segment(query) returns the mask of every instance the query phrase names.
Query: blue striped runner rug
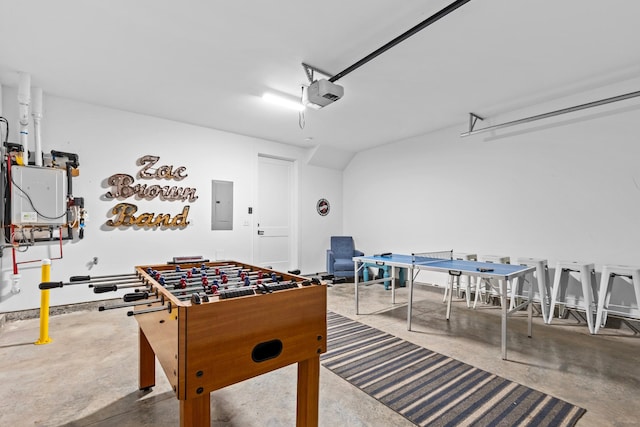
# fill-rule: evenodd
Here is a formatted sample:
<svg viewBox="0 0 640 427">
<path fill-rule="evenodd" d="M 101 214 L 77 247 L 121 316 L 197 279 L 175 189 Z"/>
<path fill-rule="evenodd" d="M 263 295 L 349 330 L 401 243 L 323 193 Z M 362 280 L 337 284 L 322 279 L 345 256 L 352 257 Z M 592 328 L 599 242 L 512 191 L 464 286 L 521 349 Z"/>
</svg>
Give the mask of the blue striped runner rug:
<svg viewBox="0 0 640 427">
<path fill-rule="evenodd" d="M 387 333 L 328 311 L 328 351 L 320 357 L 322 365 L 419 426 L 546 426 L 553 427 L 574 425 L 586 410 L 556 398 L 408 342 Z"/>
</svg>

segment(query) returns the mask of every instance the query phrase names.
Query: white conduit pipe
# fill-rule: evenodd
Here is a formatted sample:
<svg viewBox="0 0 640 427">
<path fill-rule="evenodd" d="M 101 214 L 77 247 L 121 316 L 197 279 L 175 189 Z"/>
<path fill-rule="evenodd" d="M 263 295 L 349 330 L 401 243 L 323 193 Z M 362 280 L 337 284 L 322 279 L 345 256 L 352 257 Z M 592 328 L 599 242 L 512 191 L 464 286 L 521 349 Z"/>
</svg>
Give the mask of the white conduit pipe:
<svg viewBox="0 0 640 427">
<path fill-rule="evenodd" d="M 19 72 L 19 89 L 18 93 L 19 113 L 20 135 L 20 143 L 23 148 L 23 158 L 24 164 L 28 164 L 28 136 L 29 114 L 29 107 L 31 99 L 30 96 L 30 85 L 31 79 L 29 73 Z"/>
<path fill-rule="evenodd" d="M 4 126 L 6 125 L 6 123 L 4 124 L 0 124 L 0 144 L 4 143 L 5 139 L 5 134 L 1 133 L 4 131 L 8 132 L 9 131 L 8 126 Z M 3 101 L 2 86 L 0 83 L 0 117 L 4 118 L 3 113 L 3 107 L 2 105 Z M 5 152 L 3 146 L 1 149 L 0 147 L 0 152 L 2 152 L 2 157 L 4 157 Z M 6 135 L 6 138 L 8 138 L 8 135 Z"/>
<path fill-rule="evenodd" d="M 41 132 L 40 126 L 42 117 L 43 93 L 42 88 L 33 87 L 33 94 L 32 115 L 34 119 L 34 143 L 35 145 L 34 150 L 35 166 L 42 166 L 42 155 Z"/>
</svg>

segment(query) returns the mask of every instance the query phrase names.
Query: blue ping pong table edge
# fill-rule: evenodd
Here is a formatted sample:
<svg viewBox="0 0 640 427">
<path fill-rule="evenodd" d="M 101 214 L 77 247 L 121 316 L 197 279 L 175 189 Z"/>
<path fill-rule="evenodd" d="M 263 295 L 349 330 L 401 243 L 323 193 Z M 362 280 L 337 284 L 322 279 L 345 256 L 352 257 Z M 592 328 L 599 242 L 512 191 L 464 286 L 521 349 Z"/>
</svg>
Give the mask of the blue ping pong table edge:
<svg viewBox="0 0 640 427">
<path fill-rule="evenodd" d="M 388 256 L 365 256 L 353 257 L 354 262 L 363 262 L 369 264 L 386 264 L 395 266 L 408 268 L 413 267 L 420 269 L 429 270 L 436 272 L 446 272 L 453 271 L 465 274 L 493 277 L 504 277 L 506 278 L 519 276 L 525 274 L 529 271 L 533 271 L 533 267 L 524 266 L 516 264 L 503 264 L 464 260 L 450 260 L 444 259 L 440 262 L 430 263 L 426 265 L 415 263 L 412 255 L 398 254 L 392 254 Z M 477 269 L 485 269 L 492 271 L 481 272 Z"/>
</svg>

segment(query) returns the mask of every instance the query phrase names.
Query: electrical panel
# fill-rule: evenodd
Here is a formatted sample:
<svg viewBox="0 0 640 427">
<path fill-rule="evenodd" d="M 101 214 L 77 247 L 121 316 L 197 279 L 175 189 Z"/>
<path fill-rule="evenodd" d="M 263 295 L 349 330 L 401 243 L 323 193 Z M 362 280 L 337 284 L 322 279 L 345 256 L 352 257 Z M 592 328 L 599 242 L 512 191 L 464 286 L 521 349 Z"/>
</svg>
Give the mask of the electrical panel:
<svg viewBox="0 0 640 427">
<path fill-rule="evenodd" d="M 211 230 L 233 230 L 233 182 L 229 181 L 212 180 L 212 209 Z"/>
<path fill-rule="evenodd" d="M 11 222 L 16 225 L 27 226 L 61 226 L 67 223 L 66 213 L 67 209 L 67 184 L 66 171 L 62 169 L 12 165 L 11 170 Z"/>
</svg>

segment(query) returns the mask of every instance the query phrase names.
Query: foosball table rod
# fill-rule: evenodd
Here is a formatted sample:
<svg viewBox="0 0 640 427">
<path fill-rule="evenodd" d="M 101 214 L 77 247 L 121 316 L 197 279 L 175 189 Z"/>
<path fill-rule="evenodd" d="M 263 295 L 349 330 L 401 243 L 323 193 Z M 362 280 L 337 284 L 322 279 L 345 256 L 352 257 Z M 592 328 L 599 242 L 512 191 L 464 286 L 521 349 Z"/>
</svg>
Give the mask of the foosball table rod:
<svg viewBox="0 0 640 427">
<path fill-rule="evenodd" d="M 139 280 L 134 282 L 126 282 L 104 285 L 94 286 L 93 289 L 95 294 L 116 291 L 120 289 L 133 288 L 139 287 L 141 284 Z"/>
<path fill-rule="evenodd" d="M 128 277 L 137 277 L 136 273 L 125 273 L 121 274 L 117 274 L 100 276 L 92 276 L 94 277 L 88 275 L 84 276 L 71 276 L 69 280 L 71 282 L 95 282 L 106 281 L 117 280 Z"/>
<path fill-rule="evenodd" d="M 126 316 L 130 316 L 139 315 L 157 312 L 167 310 L 170 314 L 172 311 L 172 303 L 169 301 L 166 306 L 153 307 L 151 308 L 133 311 L 128 311 Z"/>
</svg>

